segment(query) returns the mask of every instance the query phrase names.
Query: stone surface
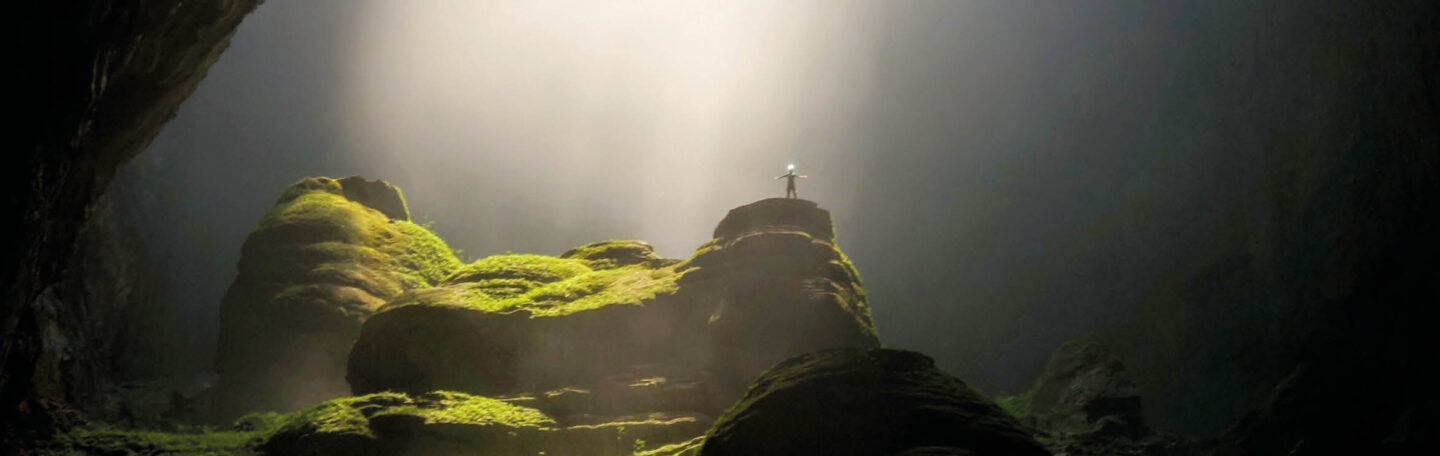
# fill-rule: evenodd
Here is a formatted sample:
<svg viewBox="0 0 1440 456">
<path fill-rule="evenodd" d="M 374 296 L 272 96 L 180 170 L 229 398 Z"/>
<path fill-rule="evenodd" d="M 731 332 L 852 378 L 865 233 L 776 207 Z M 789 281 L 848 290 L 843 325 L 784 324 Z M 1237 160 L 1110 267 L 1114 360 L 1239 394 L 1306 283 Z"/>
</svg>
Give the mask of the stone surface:
<svg viewBox="0 0 1440 456">
<path fill-rule="evenodd" d="M 1067 433 L 1076 434 L 1101 432 L 1126 437 L 1138 438 L 1150 433 L 1143 419 L 1139 390 L 1126 372 L 1122 362 L 1102 344 L 1093 338 L 1082 338 L 1065 342 L 1054 353 L 1037 381 L 1031 396 L 1030 411 L 1037 427 L 1053 433 Z"/>
<path fill-rule="evenodd" d="M 262 218 L 244 244 L 237 277 L 222 302 L 220 341 L 216 364 L 221 377 L 216 397 L 216 419 L 228 420 L 248 411 L 267 410 L 291 411 L 318 401 L 350 393 L 344 379 L 349 351 L 362 322 L 391 298 L 406 290 L 432 286 L 460 265 L 444 242 L 423 227 L 390 216 L 364 203 L 380 202 L 381 207 L 392 207 L 399 191 L 384 181 L 366 182 L 360 178 L 341 180 L 320 177 L 303 179 L 286 190 L 273 209 Z M 346 191 L 345 181 L 369 190 Z"/>
<path fill-rule="evenodd" d="M 704 456 L 741 455 L 852 454 L 863 455 L 1049 455 L 1047 451 L 1032 439 L 1015 419 L 961 381 L 937 369 L 930 358 L 913 352 L 881 349 L 833 349 L 801 355 L 779 363 L 760 376 L 743 398 L 729 408 L 708 433 L 700 454 Z"/>
<path fill-rule="evenodd" d="M 715 372 L 736 388 L 744 388 L 754 377 L 775 363 L 800 353 L 835 347 L 876 348 L 879 344 L 858 272 L 834 243 L 834 230 L 828 213 L 807 200 L 772 198 L 734 209 L 718 225 L 711 241 L 697 250 L 690 263 L 700 269 L 688 276 L 684 285 L 694 292 L 682 295 L 713 309 L 709 318 L 709 358 Z"/>
</svg>

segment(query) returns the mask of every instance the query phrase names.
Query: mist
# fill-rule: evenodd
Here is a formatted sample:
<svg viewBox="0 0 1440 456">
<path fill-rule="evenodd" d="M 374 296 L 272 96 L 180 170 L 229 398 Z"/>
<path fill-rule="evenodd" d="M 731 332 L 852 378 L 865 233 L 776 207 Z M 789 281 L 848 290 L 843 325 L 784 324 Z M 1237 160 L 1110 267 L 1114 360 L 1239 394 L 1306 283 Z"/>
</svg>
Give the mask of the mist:
<svg viewBox="0 0 1440 456">
<path fill-rule="evenodd" d="M 1065 2 L 636 2 L 604 7 L 570 2 L 339 1 L 267 2 L 242 24 L 231 45 L 177 116 L 111 187 L 140 187 L 154 198 L 134 206 L 169 308 L 179 313 L 174 336 L 192 351 L 177 364 L 196 373 L 210 368 L 220 299 L 233 278 L 241 241 L 286 185 L 310 175 L 380 177 L 403 188 L 411 211 L 469 259 L 505 252 L 559 253 L 583 243 L 613 238 L 646 240 L 667 257 L 687 258 L 730 208 L 784 193 L 775 179 L 789 163 L 808 176 L 798 191 L 832 212 L 841 245 L 859 267 L 883 344 L 928 353 L 946 370 L 990 393 L 1027 389 L 1053 349 L 1063 340 L 1089 333 L 1132 335 L 1156 314 L 1148 294 L 1193 274 L 1232 233 L 1227 229 L 1262 164 L 1220 150 L 1242 146 L 1220 119 L 1226 103 L 1241 100 L 1221 71 L 1252 63 L 1246 30 L 1260 20 L 1259 8 L 1198 2 L 1080 4 Z M 1138 371 L 1162 370 L 1194 336 L 1176 334 L 1119 347 Z M 1210 433 L 1244 408 L 1236 401 L 1205 421 L 1175 426 Z M 1173 378 L 1145 384 L 1156 389 L 1179 388 Z M 1160 423 L 1180 413 L 1165 403 Z"/>
</svg>

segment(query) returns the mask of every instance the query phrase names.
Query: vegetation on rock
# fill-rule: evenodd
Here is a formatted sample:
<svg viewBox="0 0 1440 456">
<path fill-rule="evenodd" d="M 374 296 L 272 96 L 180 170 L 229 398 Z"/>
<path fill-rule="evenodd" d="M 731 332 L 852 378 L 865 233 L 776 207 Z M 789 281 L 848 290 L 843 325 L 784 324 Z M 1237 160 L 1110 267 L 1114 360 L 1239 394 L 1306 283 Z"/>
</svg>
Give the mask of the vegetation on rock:
<svg viewBox="0 0 1440 456">
<path fill-rule="evenodd" d="M 216 417 L 225 418 L 260 409 L 290 410 L 350 392 L 344 381 L 346 358 L 362 322 L 393 297 L 407 290 L 436 286 L 461 265 L 447 244 L 425 227 L 410 222 L 399 189 L 381 181 L 370 182 L 360 178 L 334 179 L 314 176 L 291 185 L 260 220 L 243 245 L 239 273 L 222 302 L 220 345 L 216 361 L 221 377 L 217 398 Z M 366 204 L 383 201 L 388 214 Z M 346 187 L 361 186 L 363 191 Z"/>
<path fill-rule="evenodd" d="M 745 396 L 731 406 L 708 432 L 700 455 L 829 454 L 896 454 L 908 451 L 944 449 L 940 454 L 1013 455 L 1049 455 L 1047 451 L 1033 440 L 1015 419 L 961 381 L 937 369 L 930 358 L 913 352 L 880 349 L 834 349 L 800 355 L 777 364 L 757 378 Z"/>
</svg>

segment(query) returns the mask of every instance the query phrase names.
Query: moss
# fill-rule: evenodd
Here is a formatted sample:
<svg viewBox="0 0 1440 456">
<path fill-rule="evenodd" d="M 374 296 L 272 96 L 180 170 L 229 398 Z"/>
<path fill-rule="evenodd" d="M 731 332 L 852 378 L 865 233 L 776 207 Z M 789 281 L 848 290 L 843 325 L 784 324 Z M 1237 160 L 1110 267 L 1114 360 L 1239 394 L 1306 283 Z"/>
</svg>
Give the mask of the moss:
<svg viewBox="0 0 1440 456">
<path fill-rule="evenodd" d="M 450 424 L 495 425 L 536 428 L 554 424 L 553 420 L 537 410 L 490 398 L 449 391 L 438 391 L 414 396 L 401 393 L 387 392 L 333 399 L 295 413 L 286 418 L 281 432 L 294 433 L 350 434 L 372 436 L 369 426 L 370 418 L 387 415 L 407 415 L 423 418 L 426 424 Z"/>
<path fill-rule="evenodd" d="M 246 263 L 242 264 L 242 271 L 255 281 L 287 283 L 328 283 L 359 288 L 382 299 L 409 289 L 429 287 L 438 284 L 461 264 L 447 244 L 427 228 L 408 221 L 392 220 L 380 212 L 344 197 L 337 182 L 327 178 L 308 178 L 290 187 L 275 206 L 259 221 L 246 246 Z"/>
<path fill-rule="evenodd" d="M 1003 395 L 992 398 L 998 406 L 1015 418 L 1023 418 L 1031 415 L 1032 408 L 1031 407 L 1034 390 L 1030 390 L 1022 393 L 1011 395 Z"/>
<path fill-rule="evenodd" d="M 412 305 L 459 307 L 493 313 L 525 311 L 536 317 L 560 316 L 611 305 L 637 305 L 661 295 L 672 294 L 678 289 L 676 281 L 684 272 L 681 265 L 674 264 L 655 268 L 640 264 L 598 270 L 590 268 L 590 260 L 533 255 L 508 254 L 488 257 L 461 268 L 444 281 L 449 285 L 440 290 L 431 290 L 400 297 L 390 304 L 391 308 Z"/>
<path fill-rule="evenodd" d="M 573 249 L 562 254 L 560 258 L 587 260 L 593 269 L 606 269 L 636 264 L 652 263 L 666 261 L 658 256 L 651 245 L 642 241 L 634 240 L 617 240 L 613 239 L 589 244 Z"/>
<path fill-rule="evenodd" d="M 569 259 L 543 255 L 523 254 L 507 254 L 486 257 L 459 268 L 443 281 L 448 284 L 481 282 L 496 279 L 520 279 L 536 283 L 544 283 L 562 280 L 592 271 L 587 261 L 578 259 Z"/>
<path fill-rule="evenodd" d="M 403 405 L 387 408 L 374 415 L 408 415 L 423 418 L 425 424 L 501 425 L 514 428 L 542 428 L 555 425 L 554 420 L 535 409 L 521 406 L 491 398 L 447 391 L 438 391 L 423 395 Z"/>
<path fill-rule="evenodd" d="M 37 448 L 34 454 L 43 455 L 83 455 L 96 454 L 119 455 L 150 455 L 173 454 L 196 455 L 245 455 L 258 454 L 256 448 L 267 438 L 283 426 L 289 416 L 273 412 L 266 412 L 247 415 L 235 421 L 231 429 L 220 431 L 202 427 L 186 428 L 171 432 L 148 430 L 123 429 L 104 425 L 94 425 L 76 428 Z"/>
<path fill-rule="evenodd" d="M 705 439 L 705 436 L 699 436 L 687 441 L 669 444 L 653 449 L 635 453 L 634 456 L 691 456 L 698 455 Z"/>
</svg>

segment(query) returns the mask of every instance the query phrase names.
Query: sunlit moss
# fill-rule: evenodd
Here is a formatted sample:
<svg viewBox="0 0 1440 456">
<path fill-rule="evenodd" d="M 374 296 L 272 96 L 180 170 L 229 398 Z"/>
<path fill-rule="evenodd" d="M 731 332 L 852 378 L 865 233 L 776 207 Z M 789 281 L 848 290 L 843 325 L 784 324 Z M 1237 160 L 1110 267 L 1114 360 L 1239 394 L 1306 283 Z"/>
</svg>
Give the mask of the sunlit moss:
<svg viewBox="0 0 1440 456">
<path fill-rule="evenodd" d="M 461 307 L 493 313 L 525 311 L 536 317 L 558 316 L 613 305 L 639 305 L 660 295 L 674 293 L 677 289 L 676 280 L 684 273 L 677 264 L 655 268 L 641 264 L 596 270 L 591 268 L 589 260 L 533 255 L 508 254 L 488 257 L 461 268 L 445 280 L 446 287 L 436 290 L 427 290 L 398 298 L 389 305 L 394 307 L 417 305 Z"/>
<path fill-rule="evenodd" d="M 462 265 L 447 244 L 425 227 L 403 220 L 392 220 L 379 211 L 346 198 L 336 180 L 325 178 L 307 178 L 291 186 L 272 209 L 259 221 L 246 246 L 247 254 L 242 268 L 252 279 L 274 283 L 327 283 L 358 288 L 378 297 L 392 296 L 405 290 L 436 285 Z"/>
<path fill-rule="evenodd" d="M 699 436 L 687 441 L 674 443 L 662 446 L 653 449 L 635 453 L 634 456 L 691 456 L 698 455 L 705 439 L 705 436 Z"/>
<path fill-rule="evenodd" d="M 652 246 L 642 241 L 634 240 L 617 240 L 613 239 L 589 244 L 573 249 L 562 254 L 560 258 L 587 260 L 592 269 L 606 269 L 637 264 L 661 262 L 665 261 L 656 254 Z"/>
<path fill-rule="evenodd" d="M 552 256 L 527 254 L 507 254 L 486 257 L 457 269 L 443 281 L 447 284 L 472 283 L 497 279 L 518 279 L 538 284 L 562 280 L 592 271 L 586 260 L 561 258 Z"/>
<path fill-rule="evenodd" d="M 272 412 L 265 412 L 247 415 L 237 420 L 230 430 L 217 430 L 199 427 L 171 432 L 123 429 L 101 425 L 84 426 L 59 435 L 55 439 L 36 448 L 34 454 L 41 455 L 88 455 L 97 454 L 118 455 L 141 454 L 226 455 L 248 455 L 257 454 L 256 447 L 285 424 L 288 416 Z"/>
<path fill-rule="evenodd" d="M 540 428 L 554 425 L 555 421 L 537 410 L 490 398 L 449 391 L 438 391 L 423 395 L 417 400 L 412 400 L 402 405 L 387 408 L 377 412 L 374 416 L 387 415 L 409 415 L 423 418 L 426 424 L 500 425 L 517 428 Z"/>
</svg>

